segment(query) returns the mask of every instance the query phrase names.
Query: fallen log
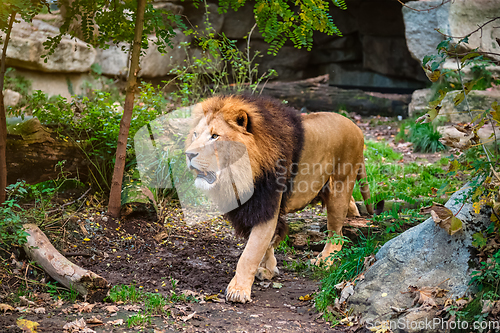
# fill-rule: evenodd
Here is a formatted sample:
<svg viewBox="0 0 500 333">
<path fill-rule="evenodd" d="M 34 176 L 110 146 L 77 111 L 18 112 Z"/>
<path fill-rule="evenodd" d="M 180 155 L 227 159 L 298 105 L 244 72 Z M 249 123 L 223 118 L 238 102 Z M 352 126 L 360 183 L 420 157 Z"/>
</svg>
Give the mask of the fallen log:
<svg viewBox="0 0 500 333">
<path fill-rule="evenodd" d="M 324 75 L 319 77 L 299 81 L 285 82 L 272 82 L 259 85 L 257 90 L 262 92 L 263 95 L 271 96 L 278 99 L 287 100 L 290 105 L 296 108 L 300 109 L 304 108 L 311 112 L 324 111 L 338 111 L 341 109 L 348 112 L 354 112 L 363 116 L 378 115 L 395 117 L 399 115 L 405 118 L 408 116 L 408 106 L 411 100 L 411 95 L 405 94 L 392 94 L 369 92 L 356 89 L 343 89 L 328 85 L 328 75 Z"/>
<path fill-rule="evenodd" d="M 86 298 L 87 301 L 94 302 L 102 301 L 107 294 L 110 287 L 109 283 L 102 277 L 90 271 L 80 267 L 74 264 L 56 250 L 44 233 L 34 224 L 24 224 L 24 230 L 29 234 L 27 241 L 24 245 L 24 249 L 30 258 L 38 263 L 49 275 L 67 288 L 71 288 Z"/>
</svg>

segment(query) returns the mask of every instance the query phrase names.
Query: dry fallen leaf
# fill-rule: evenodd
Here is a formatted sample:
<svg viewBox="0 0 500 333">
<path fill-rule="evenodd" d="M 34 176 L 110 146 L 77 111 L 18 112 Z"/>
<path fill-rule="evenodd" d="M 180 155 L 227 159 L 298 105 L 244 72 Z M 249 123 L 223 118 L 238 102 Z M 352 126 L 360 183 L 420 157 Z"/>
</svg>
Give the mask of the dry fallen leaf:
<svg viewBox="0 0 500 333">
<path fill-rule="evenodd" d="M 302 301 L 308 301 L 313 299 L 310 294 L 305 294 L 307 295 L 301 296 L 300 295 L 299 300 Z"/>
<path fill-rule="evenodd" d="M 68 323 L 63 326 L 63 330 L 66 332 L 71 333 L 96 333 L 95 331 L 87 327 L 87 325 L 83 317 L 72 322 Z"/>
<path fill-rule="evenodd" d="M 455 216 L 452 211 L 443 205 L 438 203 L 434 202 L 432 206 L 425 207 L 421 208 L 420 212 L 424 214 L 430 213 L 436 225 L 440 226 L 442 228 L 447 231 L 450 236 L 462 230 L 462 221 Z"/>
<path fill-rule="evenodd" d="M 141 307 L 138 305 L 125 305 L 124 307 L 123 305 L 123 309 L 127 311 L 130 311 L 137 312 L 141 310 Z"/>
<path fill-rule="evenodd" d="M 118 320 L 109 321 L 105 324 L 108 324 L 116 326 L 123 325 L 124 322 L 123 319 L 116 319 Z"/>
<path fill-rule="evenodd" d="M 105 310 L 111 313 L 113 313 L 119 311 L 119 308 L 117 306 L 112 305 L 104 307 Z"/>
<path fill-rule="evenodd" d="M 38 307 L 40 308 L 35 308 L 34 311 L 36 314 L 44 314 L 46 313 L 46 309 L 43 307 Z"/>
<path fill-rule="evenodd" d="M 180 318 L 185 322 L 191 319 L 196 313 L 196 311 L 186 316 Z"/>
<path fill-rule="evenodd" d="M 25 296 L 21 296 L 19 297 L 20 299 L 20 304 L 24 306 L 25 305 L 36 305 L 36 303 L 26 298 L 28 297 Z"/>
<path fill-rule="evenodd" d="M 350 282 L 348 283 L 347 283 L 345 287 L 342 289 L 339 301 L 340 304 L 343 304 L 350 296 L 354 294 L 354 283 Z"/>
<path fill-rule="evenodd" d="M 58 300 L 51 305 L 56 308 L 57 308 L 61 307 L 64 303 L 65 302 L 61 299 Z"/>
<path fill-rule="evenodd" d="M 90 304 L 86 302 L 81 302 L 83 303 L 78 303 L 73 305 L 73 308 L 79 312 L 80 313 L 85 312 L 90 313 L 95 305 L 97 304 L 93 303 L 95 304 Z"/>
<path fill-rule="evenodd" d="M 390 325 L 389 321 L 384 321 L 386 322 L 381 323 L 381 325 L 370 327 L 369 330 L 376 333 L 390 333 L 393 331 L 390 329 Z"/>
<path fill-rule="evenodd" d="M 428 307 L 428 306 L 432 307 L 437 306 L 436 301 L 435 303 L 435 298 L 442 298 L 449 291 L 438 287 L 423 287 L 419 288 L 415 286 L 409 286 L 408 289 L 413 294 L 414 298 L 413 305 L 417 304 L 421 304 L 421 307 Z"/>
<path fill-rule="evenodd" d="M 0 306 L 0 311 L 3 311 L 5 313 L 7 311 L 14 311 L 14 308 L 12 306 L 5 304 L 1 303 Z"/>
<path fill-rule="evenodd" d="M 97 318 L 94 316 L 92 316 L 92 318 L 86 320 L 87 324 L 103 324 L 102 320 L 98 318 Z"/>
<path fill-rule="evenodd" d="M 37 333 L 37 328 L 39 325 L 39 323 L 31 321 L 24 319 L 18 319 L 16 323 L 19 328 L 25 333 Z"/>
</svg>

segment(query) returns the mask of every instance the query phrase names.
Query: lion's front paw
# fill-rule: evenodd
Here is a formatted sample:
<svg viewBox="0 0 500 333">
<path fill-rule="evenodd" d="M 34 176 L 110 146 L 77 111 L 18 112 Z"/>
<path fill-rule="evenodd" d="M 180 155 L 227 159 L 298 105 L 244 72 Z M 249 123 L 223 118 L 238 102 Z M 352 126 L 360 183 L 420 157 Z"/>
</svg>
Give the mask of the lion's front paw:
<svg viewBox="0 0 500 333">
<path fill-rule="evenodd" d="M 278 275 L 279 275 L 279 270 L 276 266 L 273 270 L 270 270 L 264 267 L 259 267 L 255 276 L 257 279 L 262 281 L 265 280 L 270 280 L 274 277 Z"/>
<path fill-rule="evenodd" d="M 251 302 L 251 289 L 252 283 L 248 286 L 243 285 L 238 283 L 235 275 L 231 281 L 226 289 L 226 300 L 232 302 L 237 302 L 242 303 Z"/>
</svg>

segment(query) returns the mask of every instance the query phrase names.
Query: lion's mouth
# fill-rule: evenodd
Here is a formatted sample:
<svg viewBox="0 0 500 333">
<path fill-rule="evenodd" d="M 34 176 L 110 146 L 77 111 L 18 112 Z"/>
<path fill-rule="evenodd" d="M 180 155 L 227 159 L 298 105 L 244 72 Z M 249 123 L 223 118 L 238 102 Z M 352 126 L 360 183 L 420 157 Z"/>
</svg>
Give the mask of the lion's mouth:
<svg viewBox="0 0 500 333">
<path fill-rule="evenodd" d="M 197 175 L 197 179 L 198 178 L 204 179 L 207 183 L 211 185 L 212 184 L 216 181 L 216 176 L 215 172 L 211 171 L 201 171 L 195 168 L 192 168 L 196 171 Z"/>
</svg>

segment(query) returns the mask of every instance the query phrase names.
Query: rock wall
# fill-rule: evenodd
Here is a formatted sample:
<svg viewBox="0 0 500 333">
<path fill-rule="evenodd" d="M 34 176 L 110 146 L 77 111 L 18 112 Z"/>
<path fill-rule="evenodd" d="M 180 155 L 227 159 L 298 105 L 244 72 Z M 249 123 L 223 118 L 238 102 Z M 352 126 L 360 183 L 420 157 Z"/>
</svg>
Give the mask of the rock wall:
<svg viewBox="0 0 500 333">
<path fill-rule="evenodd" d="M 366 88 L 374 90 L 385 89 L 414 89 L 424 87 L 425 77 L 418 62 L 413 58 L 406 46 L 403 18 L 400 4 L 392 0 L 349 0 L 345 11 L 331 5 L 330 12 L 333 21 L 343 33 L 343 37 L 315 33 L 313 51 L 294 48 L 291 43 L 287 43 L 275 57 L 267 54 L 268 46 L 257 29 L 252 33 L 250 45 L 252 52 L 259 51 L 262 56 L 257 59 L 260 72 L 273 68 L 279 73 L 279 80 L 291 81 L 330 73 L 330 84 L 345 87 Z M 47 73 L 58 75 L 60 79 L 51 76 L 50 81 L 58 84 L 33 84 L 51 95 L 58 94 L 68 97 L 73 92 L 78 94 L 81 85 L 92 64 L 98 64 L 105 75 L 126 79 L 129 49 L 126 45 L 112 46 L 106 50 L 95 50 L 77 38 L 63 38 L 62 43 L 46 64 L 39 56 L 45 53 L 42 44 L 47 38 L 57 34 L 61 19 L 56 15 L 45 14 L 31 23 L 20 22 L 15 25 L 7 56 L 7 65 L 37 74 L 27 75 L 37 79 Z M 171 69 L 178 65 L 183 65 L 185 60 L 192 55 L 201 54 L 201 50 L 192 45 L 187 48 L 183 46 L 192 41 L 191 36 L 185 36 L 177 29 L 177 36 L 173 41 L 174 47 L 162 56 L 153 44 L 154 36 L 150 37 L 150 48 L 142 58 L 140 76 L 149 79 L 159 79 L 167 77 Z M 247 42 L 245 38 L 255 23 L 252 0 L 235 12 L 231 9 L 225 14 L 218 14 L 218 1 L 210 0 L 208 19 L 216 31 L 237 42 L 238 47 L 244 48 Z M 206 14 L 204 8 L 197 8 L 189 1 L 181 2 L 173 1 L 154 1 L 154 7 L 169 9 L 176 13 L 185 15 L 187 24 L 204 33 Z M 70 89 L 63 83 L 69 80 L 72 84 Z"/>
<path fill-rule="evenodd" d="M 289 41 L 281 50 L 276 57 L 267 55 L 268 46 L 264 41 L 262 35 L 256 28 L 250 38 L 251 52 L 259 51 L 262 56 L 256 59 L 261 73 L 273 67 L 279 74 L 279 80 L 291 81 L 329 74 L 331 85 L 347 88 L 359 88 L 377 91 L 411 91 L 424 87 L 428 82 L 420 65 L 420 60 L 426 55 L 435 53 L 436 45 L 445 38 L 443 34 L 459 36 L 467 34 L 486 22 L 489 17 L 500 16 L 500 4 L 494 0 L 480 0 L 476 1 L 458 0 L 443 4 L 441 0 L 406 1 L 406 7 L 393 0 L 347 0 L 347 10 L 342 10 L 331 4 L 330 16 L 342 33 L 343 37 L 314 33 L 313 50 L 309 52 L 303 49 L 296 49 Z M 21 69 L 60 75 L 66 81 L 69 74 L 73 92 L 78 92 L 82 74 L 89 73 L 92 64 L 98 64 L 105 75 L 126 79 L 128 64 L 128 47 L 124 45 L 112 45 L 106 50 L 95 50 L 77 38 L 63 38 L 62 43 L 46 64 L 39 56 L 45 52 L 42 45 L 44 40 L 58 33 L 56 25 L 62 21 L 57 15 L 45 14 L 31 23 L 20 22 L 15 25 L 7 56 L 7 64 Z M 223 33 L 243 49 L 247 44 L 246 36 L 255 24 L 252 0 L 236 12 L 231 9 L 225 14 L 218 14 L 218 0 L 208 0 L 209 14 L 205 13 L 203 6 L 196 8 L 191 1 L 179 2 L 174 0 L 166 1 L 154 1 L 156 8 L 166 8 L 185 17 L 187 25 L 191 26 L 201 33 L 205 33 L 207 18 L 217 33 Z M 149 47 L 142 59 L 140 76 L 150 79 L 162 79 L 168 76 L 171 69 L 193 56 L 202 54 L 200 49 L 192 42 L 192 37 L 184 35 L 177 29 L 177 36 L 173 41 L 173 48 L 162 56 L 153 44 L 155 36 L 150 36 Z M 470 37 L 469 50 L 478 47 L 480 51 L 498 53 L 500 33 L 492 24 Z M 68 89 L 47 86 L 44 90 L 52 94 L 69 95 Z M 439 28 L 443 35 L 434 30 Z M 45 22 L 54 22 L 54 26 Z"/>
</svg>

